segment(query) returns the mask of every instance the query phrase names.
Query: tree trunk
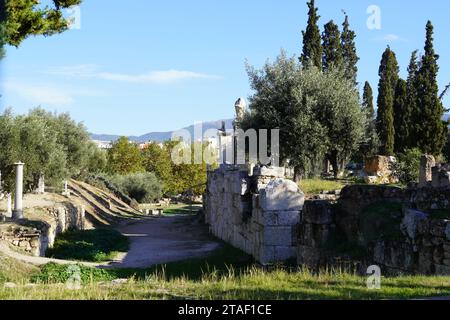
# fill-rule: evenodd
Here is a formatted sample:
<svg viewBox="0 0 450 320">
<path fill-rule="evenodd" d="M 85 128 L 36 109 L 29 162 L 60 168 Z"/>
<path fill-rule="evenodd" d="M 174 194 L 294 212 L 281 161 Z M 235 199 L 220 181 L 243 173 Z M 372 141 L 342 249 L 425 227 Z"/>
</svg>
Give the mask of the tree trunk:
<svg viewBox="0 0 450 320">
<path fill-rule="evenodd" d="M 337 153 L 333 152 L 335 153 L 329 155 L 329 160 L 333 169 L 333 174 L 335 179 L 338 179 L 339 175 L 339 165 L 337 157 Z"/>
<path fill-rule="evenodd" d="M 294 182 L 299 183 L 300 183 L 304 175 L 305 170 L 304 169 L 302 166 L 295 166 L 294 169 Z"/>
</svg>

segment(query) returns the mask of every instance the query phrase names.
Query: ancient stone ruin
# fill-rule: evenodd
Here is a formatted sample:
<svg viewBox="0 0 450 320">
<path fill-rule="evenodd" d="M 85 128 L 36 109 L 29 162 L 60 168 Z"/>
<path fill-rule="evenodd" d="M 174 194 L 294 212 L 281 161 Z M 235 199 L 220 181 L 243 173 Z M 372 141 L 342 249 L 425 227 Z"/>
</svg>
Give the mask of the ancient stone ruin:
<svg viewBox="0 0 450 320">
<path fill-rule="evenodd" d="M 429 181 L 428 188 L 411 188 L 405 189 L 387 186 L 367 185 L 358 185 L 348 186 L 342 190 L 340 198 L 336 200 L 306 200 L 303 193 L 294 182 L 284 179 L 284 168 L 256 167 L 252 176 L 247 171 L 235 166 L 225 165 L 208 173 L 207 191 L 204 197 L 204 207 L 205 219 L 214 235 L 253 256 L 258 262 L 265 265 L 296 258 L 299 265 L 315 269 L 332 266 L 348 268 L 364 273 L 370 265 L 379 265 L 385 274 L 433 274 L 450 275 L 450 220 L 438 215 L 441 210 L 450 210 L 450 189 L 442 180 L 443 173 L 442 166 L 432 167 L 439 168 L 439 187 L 432 187 L 437 184 Z M 383 209 L 383 213 L 369 212 L 373 207 Z M 355 251 L 360 251 L 361 255 L 355 255 Z"/>
<path fill-rule="evenodd" d="M 305 199 L 304 195 L 293 181 L 283 179 L 284 168 L 274 168 L 258 167 L 253 170 L 253 175 L 249 175 L 247 170 L 243 170 L 235 166 L 222 165 L 219 169 L 208 173 L 207 191 L 204 197 L 204 205 L 205 219 L 214 235 L 251 255 L 264 264 L 272 263 L 296 257 L 296 230 L 301 218 L 301 212 Z"/>
</svg>

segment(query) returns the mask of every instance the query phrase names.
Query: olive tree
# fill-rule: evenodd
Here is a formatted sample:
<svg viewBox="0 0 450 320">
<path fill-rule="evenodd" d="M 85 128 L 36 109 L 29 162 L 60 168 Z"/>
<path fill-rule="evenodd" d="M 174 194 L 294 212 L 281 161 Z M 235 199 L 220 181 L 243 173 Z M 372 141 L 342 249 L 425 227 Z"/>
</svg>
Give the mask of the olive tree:
<svg viewBox="0 0 450 320">
<path fill-rule="evenodd" d="M 290 160 L 290 164 L 295 168 L 295 179 L 298 180 L 307 173 L 313 165 L 325 157 L 330 160 L 337 176 L 338 168 L 338 161 L 345 159 L 358 149 L 364 134 L 364 116 L 360 107 L 358 94 L 352 81 L 346 78 L 342 70 L 338 69 L 324 72 L 314 67 L 304 69 L 295 57 L 288 57 L 283 51 L 274 63 L 267 62 L 260 71 L 250 66 L 247 67 L 251 86 L 255 93 L 250 98 L 249 110 L 240 124 L 242 129 L 280 129 L 280 161 Z"/>
</svg>

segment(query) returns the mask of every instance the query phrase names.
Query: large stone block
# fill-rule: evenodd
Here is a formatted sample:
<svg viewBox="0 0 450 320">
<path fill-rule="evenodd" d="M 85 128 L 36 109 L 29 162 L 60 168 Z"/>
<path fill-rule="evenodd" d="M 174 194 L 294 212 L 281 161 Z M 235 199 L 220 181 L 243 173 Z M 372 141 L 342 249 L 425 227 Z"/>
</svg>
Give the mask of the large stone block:
<svg viewBox="0 0 450 320">
<path fill-rule="evenodd" d="M 263 166 L 265 167 L 255 167 L 253 171 L 253 176 L 265 176 L 279 178 L 284 178 L 285 176 L 285 169 L 282 167 L 267 167 Z"/>
<path fill-rule="evenodd" d="M 421 159 L 420 166 L 420 170 L 419 187 L 424 187 L 428 185 L 428 183 L 432 181 L 432 168 L 436 166 L 436 162 L 435 158 L 431 155 L 423 155 Z"/>
<path fill-rule="evenodd" d="M 334 220 L 335 212 L 332 203 L 322 200 L 315 200 L 313 201 L 306 201 L 303 209 L 302 218 L 304 223 L 321 224 L 332 224 Z"/>
<path fill-rule="evenodd" d="M 448 266 L 439 265 L 435 265 L 435 271 L 436 275 L 449 276 L 450 276 L 450 267 Z"/>
<path fill-rule="evenodd" d="M 429 215 L 423 212 L 415 210 L 409 209 L 404 211 L 404 217 L 400 226 L 403 233 L 412 239 L 416 239 L 419 234 L 419 225 L 423 221 L 427 221 L 429 217 Z"/>
<path fill-rule="evenodd" d="M 296 247 L 292 246 L 276 246 L 274 249 L 274 257 L 276 261 L 284 261 L 293 258 L 295 258 L 297 253 L 296 252 Z"/>
<path fill-rule="evenodd" d="M 262 216 L 260 221 L 263 225 L 268 226 L 294 226 L 300 223 L 300 211 L 265 211 L 261 212 Z"/>
<path fill-rule="evenodd" d="M 322 251 L 319 249 L 307 246 L 298 246 L 297 249 L 297 261 L 298 265 L 303 266 L 314 269 L 318 268 L 322 261 L 323 257 Z"/>
<path fill-rule="evenodd" d="M 293 181 L 281 179 L 277 179 L 270 182 L 265 189 L 261 190 L 260 204 L 262 208 L 266 211 L 301 211 L 303 207 L 305 200 L 305 196 L 304 194 Z"/>
<path fill-rule="evenodd" d="M 263 244 L 267 246 L 291 246 L 292 244 L 292 227 L 266 227 L 263 232 L 264 232 L 263 239 Z"/>
</svg>

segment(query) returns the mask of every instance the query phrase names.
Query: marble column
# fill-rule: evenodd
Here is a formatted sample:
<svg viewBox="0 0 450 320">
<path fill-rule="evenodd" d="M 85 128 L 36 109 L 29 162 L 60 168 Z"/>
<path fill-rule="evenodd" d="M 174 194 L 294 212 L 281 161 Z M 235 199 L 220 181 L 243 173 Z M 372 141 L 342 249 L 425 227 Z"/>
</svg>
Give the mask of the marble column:
<svg viewBox="0 0 450 320">
<path fill-rule="evenodd" d="M 18 162 L 19 163 L 15 163 L 16 169 L 16 177 L 15 198 L 14 209 L 12 213 L 12 218 L 15 219 L 23 219 L 23 173 L 24 163 Z"/>
<path fill-rule="evenodd" d="M 7 212 L 6 212 L 9 217 L 11 217 L 12 213 L 12 196 L 9 192 L 6 197 L 7 201 Z"/>
</svg>

